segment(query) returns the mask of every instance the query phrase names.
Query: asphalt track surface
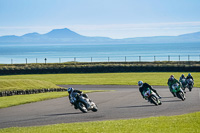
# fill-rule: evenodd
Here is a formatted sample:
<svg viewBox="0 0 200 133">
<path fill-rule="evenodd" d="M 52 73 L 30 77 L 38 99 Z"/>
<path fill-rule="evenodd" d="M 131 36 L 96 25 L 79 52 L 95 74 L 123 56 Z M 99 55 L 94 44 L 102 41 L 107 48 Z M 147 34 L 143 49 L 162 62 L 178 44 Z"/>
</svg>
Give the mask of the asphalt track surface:
<svg viewBox="0 0 200 133">
<path fill-rule="evenodd" d="M 68 97 L 64 97 L 50 100 L 27 104 L 0 109 L 0 128 L 14 127 L 35 126 L 63 123 L 84 122 L 91 121 L 114 120 L 119 119 L 142 118 L 150 117 L 155 116 L 166 116 L 177 115 L 194 112 L 200 111 L 200 88 L 193 88 L 192 92 L 187 91 L 186 96 L 186 100 L 182 101 L 177 98 L 172 96 L 167 87 L 159 86 L 154 86 L 154 87 L 162 97 L 163 105 L 157 106 L 151 104 L 142 98 L 138 90 L 138 86 L 105 85 L 101 85 L 97 86 L 93 85 L 67 85 L 63 87 L 73 87 L 77 89 L 86 90 L 116 90 L 114 91 L 104 92 L 88 93 L 89 97 L 98 105 L 99 110 L 96 112 L 89 111 L 88 113 L 83 113 L 79 110 L 75 110 L 69 102 Z"/>
</svg>

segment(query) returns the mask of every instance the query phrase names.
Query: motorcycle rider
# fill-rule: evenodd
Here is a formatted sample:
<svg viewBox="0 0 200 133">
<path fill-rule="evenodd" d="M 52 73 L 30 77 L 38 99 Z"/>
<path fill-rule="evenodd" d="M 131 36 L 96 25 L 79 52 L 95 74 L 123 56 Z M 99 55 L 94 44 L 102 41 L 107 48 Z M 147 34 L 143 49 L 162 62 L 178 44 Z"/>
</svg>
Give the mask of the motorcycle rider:
<svg viewBox="0 0 200 133">
<path fill-rule="evenodd" d="M 188 79 L 192 79 L 194 81 L 192 76 L 190 72 L 186 78 L 188 81 Z"/>
<path fill-rule="evenodd" d="M 179 79 L 179 83 L 180 81 L 182 88 L 183 86 L 182 79 L 185 79 L 185 84 L 187 84 L 187 81 L 185 76 L 184 75 L 183 73 Z M 184 93 L 186 93 L 185 89 L 183 89 L 184 91 Z"/>
<path fill-rule="evenodd" d="M 175 98 L 176 96 L 173 92 L 172 84 L 173 85 L 177 83 L 180 85 L 180 83 L 177 79 L 176 80 L 172 74 L 170 77 L 171 78 L 169 78 L 167 83 L 169 87 L 170 91 L 173 95 Z M 181 89 L 180 87 L 181 91 L 183 90 Z"/>
<path fill-rule="evenodd" d="M 194 80 L 191 74 L 190 72 L 186 78 L 187 83 L 189 83 L 189 79 L 192 79 L 193 81 L 193 86 L 194 84 Z"/>
<path fill-rule="evenodd" d="M 179 79 L 179 81 L 180 83 L 182 79 L 186 79 L 184 75 L 183 73 Z"/>
<path fill-rule="evenodd" d="M 83 96 L 83 97 L 88 98 L 87 94 L 83 94 L 83 92 L 79 90 L 75 90 L 74 88 L 68 88 L 67 90 L 69 94 L 69 100 L 72 105 L 74 105 L 74 108 L 77 109 L 78 109 L 77 105 L 73 103 L 75 103 L 75 100 L 73 100 L 77 98 L 73 97 L 73 93 L 78 93 Z M 87 108 L 91 108 L 90 107 L 89 103 Z"/>
<path fill-rule="evenodd" d="M 158 94 L 156 90 L 151 87 L 153 86 L 151 86 L 147 83 L 143 83 L 143 81 L 138 81 L 139 90 L 143 98 L 144 98 L 143 93 L 144 90 L 148 88 L 154 92 L 156 93 L 156 94 L 159 98 L 160 100 L 161 98 L 159 94 Z"/>
</svg>

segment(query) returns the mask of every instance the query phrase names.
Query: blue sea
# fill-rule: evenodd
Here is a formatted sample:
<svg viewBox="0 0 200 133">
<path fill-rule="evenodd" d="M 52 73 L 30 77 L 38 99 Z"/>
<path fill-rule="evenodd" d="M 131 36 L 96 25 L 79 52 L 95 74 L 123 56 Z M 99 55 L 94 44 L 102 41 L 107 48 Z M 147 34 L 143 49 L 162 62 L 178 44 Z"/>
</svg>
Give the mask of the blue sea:
<svg viewBox="0 0 200 133">
<path fill-rule="evenodd" d="M 174 44 L 169 44 L 98 44 L 90 44 L 80 45 L 76 44 L 58 45 L 60 44 L 52 45 L 37 45 L 29 44 L 25 45 L 21 45 L 17 44 L 13 45 L 0 45 L 0 64 L 6 64 L 29 63 L 44 63 L 46 58 L 46 63 L 55 63 L 75 61 L 80 62 L 102 62 L 129 61 L 187 61 L 200 61 L 200 43 L 190 43 Z"/>
</svg>

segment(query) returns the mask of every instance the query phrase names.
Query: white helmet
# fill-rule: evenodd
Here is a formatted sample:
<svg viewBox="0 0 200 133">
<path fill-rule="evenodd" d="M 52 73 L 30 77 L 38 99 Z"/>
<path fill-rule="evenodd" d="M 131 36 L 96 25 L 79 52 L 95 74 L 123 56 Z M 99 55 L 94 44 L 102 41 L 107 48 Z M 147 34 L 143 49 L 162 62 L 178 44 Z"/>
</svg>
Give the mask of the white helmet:
<svg viewBox="0 0 200 133">
<path fill-rule="evenodd" d="M 143 81 L 138 81 L 138 86 L 141 87 L 143 86 Z"/>
</svg>

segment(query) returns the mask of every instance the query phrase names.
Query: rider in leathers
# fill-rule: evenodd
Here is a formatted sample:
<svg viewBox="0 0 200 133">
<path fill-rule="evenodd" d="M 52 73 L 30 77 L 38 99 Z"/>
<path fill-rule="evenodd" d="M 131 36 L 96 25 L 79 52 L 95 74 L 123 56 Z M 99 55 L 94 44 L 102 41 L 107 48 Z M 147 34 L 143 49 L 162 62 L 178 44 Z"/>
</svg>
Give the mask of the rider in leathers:
<svg viewBox="0 0 200 133">
<path fill-rule="evenodd" d="M 192 79 L 193 81 L 193 86 L 194 84 L 194 80 L 191 74 L 190 72 L 186 78 L 188 84 L 189 83 L 189 79 Z"/>
<path fill-rule="evenodd" d="M 79 90 L 76 90 L 72 88 L 68 88 L 68 90 L 67 90 L 69 94 L 69 100 L 72 105 L 74 105 L 74 108 L 77 109 L 78 108 L 76 104 L 74 104 L 75 100 L 74 102 L 74 98 L 72 94 L 74 93 L 78 93 L 82 95 L 83 97 L 88 98 L 87 94 L 83 94 L 83 92 Z M 90 106 L 91 105 L 87 105 L 89 109 Z"/>
<path fill-rule="evenodd" d="M 182 79 L 186 79 L 184 75 L 185 74 L 182 74 L 179 80 L 180 83 Z"/>
<path fill-rule="evenodd" d="M 185 76 L 184 75 L 183 73 L 179 79 L 179 83 L 180 81 L 182 88 L 183 86 L 182 79 L 185 79 L 187 85 L 187 81 Z M 184 93 L 186 93 L 185 88 L 184 91 L 183 89 Z"/>
<path fill-rule="evenodd" d="M 194 83 L 194 80 L 190 72 L 186 78 L 187 82 L 189 79 L 192 79 Z"/>
<path fill-rule="evenodd" d="M 170 77 L 171 78 L 169 78 L 167 83 L 169 87 L 170 91 L 173 95 L 175 98 L 176 96 L 173 92 L 172 84 L 173 85 L 177 83 L 180 85 L 180 83 L 177 79 L 176 80 L 172 74 Z M 182 92 L 184 91 L 180 88 L 180 89 Z"/>
<path fill-rule="evenodd" d="M 155 92 L 157 96 L 161 99 L 160 95 L 158 94 L 156 90 L 151 87 L 148 83 L 143 83 L 143 81 L 139 81 L 138 83 L 139 89 L 140 92 L 143 98 L 144 98 L 143 93 L 143 91 L 147 89 L 148 88 L 154 92 Z"/>
<path fill-rule="evenodd" d="M 187 80 L 191 78 L 193 81 L 193 78 L 191 74 L 190 72 L 186 78 Z"/>
</svg>

